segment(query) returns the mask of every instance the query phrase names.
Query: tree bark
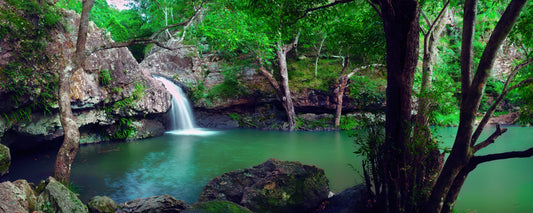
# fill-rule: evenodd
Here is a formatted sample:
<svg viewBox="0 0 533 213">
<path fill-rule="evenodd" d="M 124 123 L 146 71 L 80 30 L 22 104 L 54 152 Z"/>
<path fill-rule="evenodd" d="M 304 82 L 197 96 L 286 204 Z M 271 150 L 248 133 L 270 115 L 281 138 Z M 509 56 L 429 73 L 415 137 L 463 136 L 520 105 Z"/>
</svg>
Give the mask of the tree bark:
<svg viewBox="0 0 533 213">
<path fill-rule="evenodd" d="M 68 185 L 69 182 L 71 166 L 79 149 L 79 145 L 80 135 L 77 122 L 72 112 L 70 94 L 70 86 L 71 78 L 74 72 L 81 68 L 86 56 L 86 50 L 85 46 L 87 38 L 89 18 L 90 11 L 94 4 L 94 0 L 84 0 L 83 3 L 82 13 L 80 21 L 76 46 L 76 50 L 72 59 L 59 73 L 59 87 L 58 91 L 60 114 L 60 119 L 64 132 L 64 137 L 62 145 L 59 150 L 56 159 L 54 170 L 54 177 L 63 184 Z"/>
<path fill-rule="evenodd" d="M 336 112 L 334 118 L 334 125 L 337 129 L 340 125 L 340 120 L 342 113 L 342 108 L 344 92 L 345 89 L 348 81 L 351 76 L 355 73 L 355 71 L 349 74 L 350 75 L 345 75 L 345 72 L 347 68 L 349 63 L 345 63 L 342 71 L 338 81 L 339 87 L 338 85 L 336 97 L 337 95 L 337 101 Z"/>
<path fill-rule="evenodd" d="M 408 183 L 407 166 L 407 159 L 409 155 L 408 148 L 411 132 L 411 108 L 412 86 L 418 60 L 419 32 L 419 5 L 417 0 L 382 0 L 377 2 L 380 6 L 386 40 L 387 64 L 386 114 L 385 131 L 385 139 L 381 152 L 384 156 L 384 173 L 380 174 L 385 178 L 384 191 L 387 197 L 388 203 L 380 205 L 385 206 L 385 212 L 410 212 L 413 207 L 411 201 Z"/>
<path fill-rule="evenodd" d="M 278 58 L 278 63 L 280 75 L 281 87 L 283 94 L 281 98 L 282 104 L 286 112 L 290 132 L 294 130 L 296 126 L 296 116 L 293 103 L 292 96 L 290 92 L 287 64 L 286 57 L 287 53 L 297 46 L 299 38 L 300 33 L 298 33 L 294 40 L 291 44 L 287 44 L 282 46 L 280 42 L 278 45 L 278 49 L 276 50 L 276 54 Z"/>
<path fill-rule="evenodd" d="M 290 131 L 294 130 L 296 126 L 296 122 L 295 118 L 296 118 L 293 101 L 292 100 L 292 96 L 290 92 L 287 64 L 286 59 L 286 55 L 288 51 L 284 51 L 282 47 L 276 51 L 278 59 L 281 84 L 281 88 L 283 92 L 283 96 L 281 98 L 282 104 L 286 112 L 288 122 Z"/>
</svg>

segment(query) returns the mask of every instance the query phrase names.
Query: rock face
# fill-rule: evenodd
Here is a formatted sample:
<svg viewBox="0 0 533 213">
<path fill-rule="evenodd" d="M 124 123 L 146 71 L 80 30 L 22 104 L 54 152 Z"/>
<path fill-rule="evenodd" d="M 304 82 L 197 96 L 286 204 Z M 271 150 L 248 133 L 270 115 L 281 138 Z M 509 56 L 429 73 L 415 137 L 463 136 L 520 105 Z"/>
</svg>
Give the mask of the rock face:
<svg viewBox="0 0 533 213">
<path fill-rule="evenodd" d="M 241 205 L 255 212 L 307 212 L 319 206 L 322 201 L 327 199 L 329 191 L 328 180 L 325 175 L 323 170 L 314 166 L 304 165 L 298 162 L 280 161 L 276 159 L 270 159 L 265 162 L 252 168 L 230 172 L 216 178 L 206 185 L 199 199 L 200 202 L 215 200 L 227 200 Z"/>
<path fill-rule="evenodd" d="M 44 183 L 44 187 L 41 192 L 37 198 L 37 210 L 44 212 L 50 212 L 73 213 L 77 212 L 82 213 L 88 212 L 88 209 L 75 194 L 62 184 L 54 179 L 55 178 L 49 177 Z"/>
<path fill-rule="evenodd" d="M 141 68 L 127 48 L 118 48 L 96 52 L 89 56 L 82 69 L 76 71 L 72 77 L 71 90 L 71 100 L 73 112 L 77 117 L 82 137 L 80 141 L 88 143 L 113 139 L 114 130 L 124 129 L 121 123 L 122 118 L 129 118 L 129 128 L 135 129 L 135 134 L 131 134 L 127 139 L 142 138 L 160 135 L 165 131 L 162 117 L 169 109 L 171 105 L 171 97 L 162 84 L 153 78 L 148 70 Z M 0 86 L 0 100 L 17 100 L 12 103 L 0 103 L 0 138 L 0 142 L 10 146 L 14 143 L 19 143 L 15 138 L 22 136 L 29 137 L 34 141 L 47 141 L 60 138 L 63 134 L 58 114 L 58 104 L 52 104 L 47 111 L 42 112 L 40 107 L 33 107 L 32 103 L 37 97 L 41 97 L 46 89 L 41 87 L 53 84 L 54 78 L 50 78 L 45 84 L 35 82 L 31 79 L 24 83 L 30 88 L 34 88 L 33 93 L 23 97 L 14 96 L 13 92 L 5 91 Z M 46 50 L 44 54 L 51 60 L 45 64 L 32 64 L 36 72 L 50 72 L 54 75 L 54 70 L 62 69 L 65 60 L 70 60 L 75 50 L 77 27 L 79 23 L 79 15 L 72 11 L 54 8 L 54 12 L 64 17 L 61 21 L 62 27 L 50 30 L 50 38 L 46 40 Z M 91 21 L 86 48 L 91 49 L 112 42 L 102 29 L 98 29 Z M 0 39 L 0 43 L 2 59 L 8 62 L 18 60 L 12 56 L 17 54 L 18 49 L 5 42 L 18 39 L 7 36 L 5 39 Z M 0 63 L 0 69 L 4 68 L 8 63 Z M 22 113 L 23 117 L 17 116 Z"/>
<path fill-rule="evenodd" d="M 2 176 L 8 173 L 11 162 L 11 157 L 9 148 L 1 144 L 0 145 L 0 176 Z"/>
<path fill-rule="evenodd" d="M 115 201 L 110 198 L 106 196 L 96 196 L 92 198 L 91 198 L 87 205 L 90 213 L 113 213 L 117 210 L 119 206 L 118 205 Z"/>
<path fill-rule="evenodd" d="M 181 212 L 186 209 L 192 207 L 183 201 L 178 200 L 173 197 L 169 195 L 162 195 L 160 196 L 154 196 L 146 198 L 140 198 L 132 200 L 120 205 L 121 211 L 124 212 L 147 213 L 177 213 Z"/>
</svg>

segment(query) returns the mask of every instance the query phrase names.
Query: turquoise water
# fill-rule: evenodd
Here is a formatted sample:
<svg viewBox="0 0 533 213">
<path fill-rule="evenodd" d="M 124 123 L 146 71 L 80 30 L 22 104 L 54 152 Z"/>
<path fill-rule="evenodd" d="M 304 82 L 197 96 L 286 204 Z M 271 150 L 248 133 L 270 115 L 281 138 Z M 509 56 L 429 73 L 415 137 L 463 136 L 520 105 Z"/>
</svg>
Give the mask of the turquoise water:
<svg viewBox="0 0 533 213">
<path fill-rule="evenodd" d="M 138 141 L 116 144 L 100 144 L 81 147 L 80 151 L 72 168 L 72 182 L 78 185 L 82 199 L 87 200 L 94 195 L 108 195 L 119 203 L 136 198 L 155 195 L 168 194 L 190 203 L 196 202 L 204 186 L 212 179 L 227 172 L 242 168 L 252 167 L 272 158 L 291 161 L 299 161 L 304 164 L 314 165 L 324 169 L 329 180 L 332 191 L 337 192 L 361 182 L 361 176 L 348 165 L 360 168 L 360 161 L 355 158 L 353 142 L 344 132 L 289 132 L 246 130 L 225 130 L 208 136 L 166 134 L 161 137 Z"/>
<path fill-rule="evenodd" d="M 489 162 L 479 165 L 467 178 L 456 203 L 456 209 L 460 212 L 483 212 L 529 213 L 533 212 L 533 158 L 521 158 L 519 159 L 511 159 Z M 529 148 L 533 146 L 533 128 L 529 127 L 518 127 L 513 126 L 507 127 L 508 131 L 498 138 L 495 143 L 477 152 L 476 155 L 482 155 L 512 151 L 521 151 Z M 443 128 L 438 131 L 446 145 L 450 147 L 453 142 L 454 136 L 457 132 L 457 128 Z M 478 141 L 482 141 L 494 131 L 494 127 L 485 130 L 482 138 Z"/>
<path fill-rule="evenodd" d="M 118 202 L 122 202 L 136 198 L 155 195 L 168 194 L 192 204 L 197 200 L 204 186 L 213 178 L 227 172 L 260 164 L 269 158 L 296 161 L 317 166 L 324 169 L 330 181 L 330 186 L 333 192 L 339 192 L 346 188 L 362 182 L 361 175 L 348 165 L 360 168 L 360 160 L 353 153 L 354 149 L 353 140 L 344 132 L 284 132 L 235 129 L 237 130 L 210 131 L 211 135 L 192 135 L 166 134 L 161 137 L 124 143 L 110 143 L 82 146 L 72 169 L 72 182 L 76 185 L 81 197 L 85 202 L 94 195 L 108 195 Z M 457 202 L 456 209 L 460 212 L 533 212 L 533 158 L 497 161 L 482 164 L 471 173 L 467 179 Z M 51 152 L 15 160 L 9 179 L 25 178 L 35 182 L 45 178 L 51 174 L 55 152 Z M 509 127 L 509 131 L 500 137 L 496 143 L 479 152 L 478 155 L 497 152 L 523 150 L 533 145 L 533 128 Z M 438 133 L 444 142 L 443 146 L 450 146 L 457 128 L 441 128 Z"/>
</svg>

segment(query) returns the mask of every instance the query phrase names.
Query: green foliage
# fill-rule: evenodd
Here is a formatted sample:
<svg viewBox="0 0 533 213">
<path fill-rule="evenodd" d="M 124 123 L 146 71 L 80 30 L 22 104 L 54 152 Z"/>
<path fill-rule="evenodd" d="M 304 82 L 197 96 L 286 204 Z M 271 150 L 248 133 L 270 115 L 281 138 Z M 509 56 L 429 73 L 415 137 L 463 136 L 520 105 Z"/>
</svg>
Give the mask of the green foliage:
<svg viewBox="0 0 533 213">
<path fill-rule="evenodd" d="M 318 89 L 329 93 L 331 87 L 336 83 L 340 74 L 342 70 L 342 66 L 337 59 L 325 59 L 319 60 L 318 65 L 318 69 L 319 71 L 317 76 L 315 79 L 314 72 L 314 60 L 306 59 L 298 60 L 294 60 L 288 59 L 288 65 L 289 77 L 291 85 L 293 89 L 304 89 L 309 88 Z"/>
<path fill-rule="evenodd" d="M 99 75 L 99 82 L 101 86 L 106 86 L 110 84 L 112 80 L 112 78 L 109 70 L 100 70 Z"/>
<path fill-rule="evenodd" d="M 246 89 L 239 80 L 240 73 L 243 71 L 244 67 L 237 66 L 235 67 L 226 67 L 222 72 L 224 79 L 222 83 L 213 87 L 213 88 L 209 90 L 206 98 L 211 100 L 218 99 L 222 99 L 233 98 L 243 96 L 248 94 Z"/>
<path fill-rule="evenodd" d="M 198 101 L 203 98 L 207 98 L 206 89 L 203 81 L 199 81 L 199 82 L 195 84 L 191 83 L 188 84 L 189 88 L 189 90 L 187 90 L 187 96 L 194 102 Z"/>
<path fill-rule="evenodd" d="M 385 79 L 381 78 L 372 78 L 372 76 L 360 75 L 355 75 L 350 78 L 351 82 L 352 81 L 349 85 L 350 91 L 350 96 L 355 99 L 358 105 L 363 107 L 375 104 L 381 104 L 385 99 L 385 89 L 386 83 Z"/>
<path fill-rule="evenodd" d="M 362 121 L 359 119 L 353 116 L 348 116 L 342 115 L 340 119 L 340 122 L 339 129 L 344 130 L 352 130 L 360 127 L 363 126 Z"/>
<path fill-rule="evenodd" d="M 325 117 L 315 120 L 306 120 L 302 118 L 298 117 L 296 117 L 296 128 L 305 130 L 306 129 L 314 129 L 321 128 L 330 127 L 333 121 L 333 117 Z"/>
<path fill-rule="evenodd" d="M 128 138 L 131 135 L 135 133 L 135 129 L 132 125 L 132 119 L 130 118 L 121 118 L 116 126 L 117 129 L 111 137 L 112 139 L 119 140 L 124 140 Z"/>
</svg>

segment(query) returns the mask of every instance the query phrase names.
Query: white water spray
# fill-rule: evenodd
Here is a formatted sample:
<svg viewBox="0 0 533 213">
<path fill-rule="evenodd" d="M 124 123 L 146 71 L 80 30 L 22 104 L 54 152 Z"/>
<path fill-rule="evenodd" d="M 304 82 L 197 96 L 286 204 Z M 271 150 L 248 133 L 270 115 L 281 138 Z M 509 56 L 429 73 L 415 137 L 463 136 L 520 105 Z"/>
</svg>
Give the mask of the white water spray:
<svg viewBox="0 0 533 213">
<path fill-rule="evenodd" d="M 163 77 L 154 76 L 155 79 L 163 83 L 167 90 L 172 96 L 172 104 L 170 112 L 171 120 L 171 131 L 167 132 L 172 134 L 189 135 L 208 135 L 216 133 L 212 131 L 205 131 L 201 129 L 196 128 L 196 126 L 190 104 L 186 96 L 181 88 L 169 80 Z"/>
</svg>

